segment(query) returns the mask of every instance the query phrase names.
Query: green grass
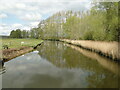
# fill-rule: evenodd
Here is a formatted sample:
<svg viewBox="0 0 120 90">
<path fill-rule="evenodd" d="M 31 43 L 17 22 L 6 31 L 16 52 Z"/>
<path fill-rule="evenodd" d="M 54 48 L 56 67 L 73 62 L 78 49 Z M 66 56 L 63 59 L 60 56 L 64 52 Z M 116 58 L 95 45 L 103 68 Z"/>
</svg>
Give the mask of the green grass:
<svg viewBox="0 0 120 90">
<path fill-rule="evenodd" d="M 2 39 L 2 46 L 1 45 L 0 49 L 4 49 L 2 47 L 4 45 L 8 45 L 9 48 L 18 48 L 24 46 L 35 46 L 43 41 L 44 40 L 38 39 L 14 39 L 10 38 L 8 39 Z M 22 45 L 21 42 L 24 42 Z M 1 44 L 1 40 L 0 42 Z"/>
</svg>

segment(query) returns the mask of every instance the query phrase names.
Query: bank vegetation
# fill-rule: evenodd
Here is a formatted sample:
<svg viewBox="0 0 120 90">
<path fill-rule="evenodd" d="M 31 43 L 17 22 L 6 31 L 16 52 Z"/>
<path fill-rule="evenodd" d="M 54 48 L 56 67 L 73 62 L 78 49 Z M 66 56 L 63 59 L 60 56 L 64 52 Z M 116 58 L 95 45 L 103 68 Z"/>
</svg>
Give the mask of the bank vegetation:
<svg viewBox="0 0 120 90">
<path fill-rule="evenodd" d="M 29 31 L 23 30 L 14 30 L 10 33 L 10 37 L 13 38 L 32 38 L 51 39 L 58 39 L 56 40 L 63 39 L 67 39 L 67 43 L 68 42 L 79 45 L 85 48 L 91 49 L 95 51 L 110 57 L 114 59 L 117 58 L 119 58 L 118 52 L 119 50 L 118 46 L 120 29 L 119 20 L 119 6 L 119 2 L 92 2 L 91 6 L 92 6 L 89 10 L 77 11 L 74 10 L 62 11 L 56 13 L 44 20 L 41 20 L 37 28 L 33 28 Z M 68 39 L 70 40 L 72 41 L 68 41 Z M 76 41 L 79 40 L 81 41 Z"/>
<path fill-rule="evenodd" d="M 119 19 L 118 12 L 118 2 L 94 2 L 90 5 L 92 6 L 89 10 L 77 11 L 73 10 L 65 11 L 61 11 L 56 13 L 44 20 L 41 20 L 37 28 L 32 28 L 30 31 L 22 30 L 19 29 L 11 31 L 10 36 L 12 38 L 34 38 L 51 39 L 68 39 L 85 40 L 103 41 L 118 41 L 119 30 L 118 19 Z"/>
<path fill-rule="evenodd" d="M 120 61 L 120 57 L 119 52 L 118 42 L 114 41 L 109 42 L 103 41 L 99 41 L 85 40 L 74 40 L 64 39 L 59 40 L 70 44 L 71 44 L 81 47 L 85 49 L 87 49 L 91 51 L 95 52 L 101 55 L 109 58 L 115 60 Z"/>
<path fill-rule="evenodd" d="M 35 48 L 43 42 L 41 39 L 18 39 L 4 38 L 6 39 L 2 39 L 2 46 L 1 44 L 2 47 L 0 49 L 0 60 L 1 60 L 5 61 L 10 60 L 16 57 L 24 54 L 34 50 Z"/>
</svg>

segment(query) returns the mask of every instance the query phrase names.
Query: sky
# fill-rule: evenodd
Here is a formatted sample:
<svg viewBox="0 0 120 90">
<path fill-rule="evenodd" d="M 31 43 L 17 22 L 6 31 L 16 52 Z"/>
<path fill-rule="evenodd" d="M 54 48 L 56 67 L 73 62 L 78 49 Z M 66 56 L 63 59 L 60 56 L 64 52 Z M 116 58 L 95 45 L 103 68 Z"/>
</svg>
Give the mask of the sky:
<svg viewBox="0 0 120 90">
<path fill-rule="evenodd" d="M 89 10 L 91 6 L 91 4 L 90 0 L 0 0 L 0 35 L 9 35 L 11 31 L 12 30 L 19 29 L 17 28 L 24 30 L 30 30 L 32 28 L 37 27 L 40 21 L 45 19 L 57 12 L 62 11 L 69 10 L 78 11 Z"/>
</svg>

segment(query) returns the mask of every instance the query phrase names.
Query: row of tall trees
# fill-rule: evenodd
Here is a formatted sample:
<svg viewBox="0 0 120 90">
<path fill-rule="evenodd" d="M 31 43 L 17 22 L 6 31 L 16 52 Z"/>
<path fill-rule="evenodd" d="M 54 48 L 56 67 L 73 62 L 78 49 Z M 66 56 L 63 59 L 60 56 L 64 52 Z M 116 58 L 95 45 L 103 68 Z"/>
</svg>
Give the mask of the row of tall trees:
<svg viewBox="0 0 120 90">
<path fill-rule="evenodd" d="M 119 32 L 118 23 L 118 2 L 101 2 L 97 3 L 94 3 L 92 8 L 91 9 L 91 10 L 85 12 L 65 11 L 59 12 L 55 14 L 47 19 L 40 22 L 37 29 L 40 33 L 40 37 L 44 38 L 45 39 L 51 38 L 52 39 L 64 38 L 73 39 L 77 39 L 94 40 L 102 40 L 113 41 L 117 41 L 118 39 L 118 30 Z"/>
<path fill-rule="evenodd" d="M 96 2 L 92 5 L 93 7 L 88 11 L 62 11 L 55 14 L 45 20 L 43 20 L 39 23 L 38 28 L 33 28 L 29 31 L 24 31 L 26 30 L 20 31 L 21 30 L 12 31 L 10 36 L 12 37 L 21 38 L 28 38 L 26 37 L 33 38 L 51 39 L 57 39 L 62 38 L 73 39 L 96 40 L 117 41 L 118 39 L 118 33 L 119 29 L 118 24 L 118 6 L 119 2 Z M 18 33 L 21 33 L 19 36 Z M 14 34 L 15 32 L 16 34 L 16 35 Z"/>
</svg>

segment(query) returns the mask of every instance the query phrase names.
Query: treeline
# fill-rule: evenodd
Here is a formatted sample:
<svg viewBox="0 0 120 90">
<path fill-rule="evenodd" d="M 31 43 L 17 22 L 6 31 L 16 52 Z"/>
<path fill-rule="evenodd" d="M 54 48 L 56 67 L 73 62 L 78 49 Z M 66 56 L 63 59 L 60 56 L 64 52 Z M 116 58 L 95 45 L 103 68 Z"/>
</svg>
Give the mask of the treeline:
<svg viewBox="0 0 120 90">
<path fill-rule="evenodd" d="M 30 31 L 26 30 L 19 30 L 21 29 L 12 30 L 10 34 L 10 38 L 34 38 L 38 39 L 40 36 L 40 35 L 37 29 L 36 28 L 32 28 Z"/>
<path fill-rule="evenodd" d="M 118 24 L 118 2 L 97 2 L 92 5 L 93 7 L 88 11 L 62 11 L 57 13 L 50 17 L 45 20 L 43 20 L 39 23 L 38 28 L 34 28 L 27 33 L 29 33 L 28 37 L 34 38 L 51 39 L 58 39 L 62 38 L 67 39 L 87 40 L 91 40 L 112 41 L 118 41 L 118 33 L 119 29 Z M 21 36 L 24 37 L 24 35 Z"/>
<path fill-rule="evenodd" d="M 98 3 L 94 3 L 92 9 L 86 12 L 81 12 L 65 11 L 59 12 L 55 14 L 47 19 L 40 22 L 37 29 L 40 33 L 40 37 L 46 39 L 57 39 L 61 38 L 74 39 L 94 40 L 100 40 L 113 41 L 117 41 L 118 39 L 118 30 L 119 32 L 118 23 L 118 2 L 102 2 Z"/>
</svg>

